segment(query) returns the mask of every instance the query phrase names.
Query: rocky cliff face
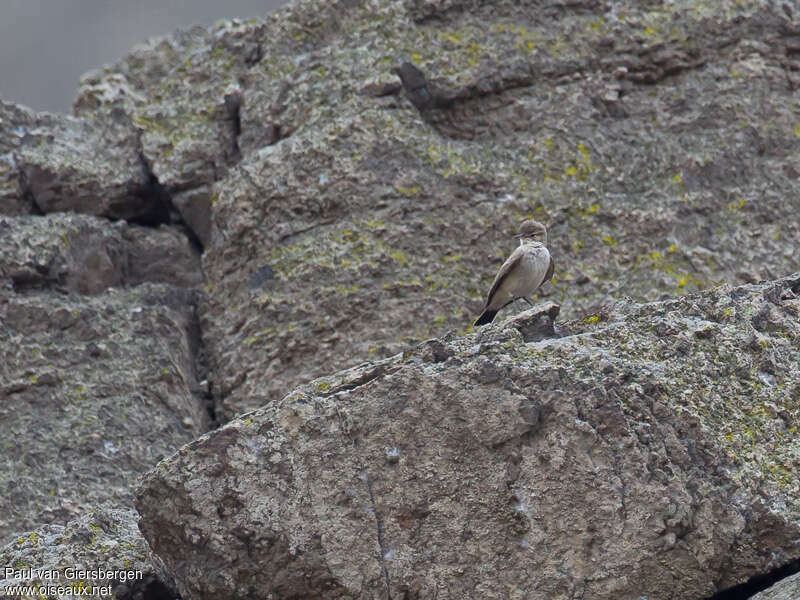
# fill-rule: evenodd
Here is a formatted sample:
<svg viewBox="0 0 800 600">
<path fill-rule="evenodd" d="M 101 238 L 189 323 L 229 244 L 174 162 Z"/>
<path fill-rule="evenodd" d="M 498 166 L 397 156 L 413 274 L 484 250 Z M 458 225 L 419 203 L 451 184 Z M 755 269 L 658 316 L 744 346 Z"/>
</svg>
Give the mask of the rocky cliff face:
<svg viewBox="0 0 800 600">
<path fill-rule="evenodd" d="M 704 598 L 800 556 L 798 401 L 800 397 L 800 275 L 760 286 L 730 287 L 666 302 L 619 305 L 596 322 L 573 321 L 562 325 L 560 338 L 527 343 L 516 327 L 489 327 L 477 333 L 427 341 L 410 353 L 318 380 L 186 446 L 147 475 L 136 495 L 142 530 L 157 554 L 164 557 L 184 597 L 423 598 Z"/>
<path fill-rule="evenodd" d="M 457 2 L 359 3 L 296 4 L 264 21 L 224 24 L 210 31 L 196 30 L 139 49 L 121 63 L 84 79 L 75 113 L 96 123 L 127 119 L 139 135 L 141 157 L 207 249 L 202 259 L 209 287 L 201 312 L 221 411 L 226 418 L 281 397 L 290 386 L 346 366 L 402 350 L 410 342 L 466 325 L 477 312 L 497 266 L 510 247 L 509 237 L 522 217 L 532 215 L 549 224 L 558 267 L 554 284 L 544 292 L 562 304 L 564 316 L 577 316 L 623 294 L 644 300 L 677 295 L 725 282 L 732 284 L 781 276 L 796 267 L 798 145 L 795 98 L 798 32 L 796 15 L 765 3 L 670 3 L 641 7 L 640 3 L 546 5 L 494 2 L 475 7 Z M 405 60 L 414 61 L 449 101 L 418 111 L 404 96 L 392 68 Z"/>
<path fill-rule="evenodd" d="M 71 117 L 38 113 L 0 103 L 0 319 L 2 428 L 7 437 L 0 533 L 13 544 L 14 532 L 75 518 L 94 508 L 130 510 L 129 487 L 136 477 L 211 427 L 259 406 L 257 435 L 237 421 L 164 462 L 139 489 L 144 531 L 173 574 L 194 572 L 218 559 L 226 578 L 219 582 L 176 580 L 186 597 L 271 586 L 281 598 L 299 594 L 427 597 L 463 571 L 463 586 L 501 580 L 511 598 L 538 576 L 551 597 L 623 597 L 628 591 L 670 589 L 676 598 L 698 598 L 798 558 L 795 531 L 797 392 L 791 380 L 797 363 L 796 279 L 779 279 L 797 269 L 800 151 L 796 92 L 800 79 L 800 17 L 791 5 L 764 2 L 578 3 L 298 2 L 262 20 L 226 22 L 147 43 L 118 63 L 83 77 Z M 557 276 L 540 294 L 561 304 L 560 340 L 525 344 L 530 328 L 467 332 L 521 217 L 548 223 Z M 225 499 L 205 487 L 166 497 L 187 484 L 182 467 L 197 465 L 203 487 L 220 483 L 220 464 L 266 488 L 252 497 L 225 479 Z M 494 553 L 483 574 L 471 571 L 456 546 L 441 547 L 438 536 Z M 218 557 L 267 552 L 253 574 Z M 403 85 L 393 69 L 408 60 L 423 70 L 418 82 Z M 203 523 L 177 517 L 197 503 Z M 696 292 L 768 279 L 771 285 Z M 213 539 L 195 556 L 180 544 Z M 437 337 L 402 359 L 380 360 Z M 607 529 L 589 531 L 596 509 Z M 386 543 L 359 534 L 377 527 Z M 367 477 L 339 489 L 338 477 Z M 458 480 L 461 459 L 473 479 Z M 520 569 L 506 573 L 502 557 Z"/>
</svg>

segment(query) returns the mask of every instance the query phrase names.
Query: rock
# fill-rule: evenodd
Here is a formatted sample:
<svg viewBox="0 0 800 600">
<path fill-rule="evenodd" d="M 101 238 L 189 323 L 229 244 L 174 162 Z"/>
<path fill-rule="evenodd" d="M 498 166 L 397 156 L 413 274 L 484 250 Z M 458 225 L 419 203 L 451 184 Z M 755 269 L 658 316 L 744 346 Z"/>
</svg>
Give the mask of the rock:
<svg viewBox="0 0 800 600">
<path fill-rule="evenodd" d="M 525 342 L 533 342 L 552 337 L 558 337 L 554 327 L 555 320 L 560 311 L 560 306 L 551 302 L 546 304 L 526 310 L 512 317 L 507 319 L 502 323 L 501 327 L 512 327 L 520 331 Z"/>
<path fill-rule="evenodd" d="M 20 175 L 15 153 L 20 147 L 25 136 L 26 128 L 34 122 L 35 118 L 33 112 L 28 110 L 23 107 L 0 100 L 0 214 L 17 215 L 30 213 L 34 207 L 30 198 L 25 196 L 19 185 Z"/>
<path fill-rule="evenodd" d="M 135 491 L 141 530 L 174 579 L 182 598 L 347 597 L 525 598 L 533 592 L 554 600 L 579 596 L 601 600 L 644 596 L 669 600 L 704 598 L 800 557 L 800 480 L 798 466 L 800 412 L 792 400 L 800 391 L 800 272 L 786 279 L 735 288 L 727 286 L 663 302 L 619 304 L 595 316 L 564 324 L 565 337 L 525 343 L 517 329 L 494 326 L 469 334 L 430 340 L 413 351 L 313 382 L 192 442 L 148 472 Z"/>
<path fill-rule="evenodd" d="M 367 12 L 298 2 L 264 19 L 223 22 L 206 31 L 195 29 L 143 45 L 123 60 L 85 78 L 76 103 L 77 115 L 102 121 L 121 110 L 141 132 L 144 159 L 205 248 L 204 267 L 212 286 L 200 310 L 221 420 L 280 399 L 288 388 L 365 360 L 404 351 L 410 344 L 469 326 L 497 268 L 512 249 L 518 221 L 531 215 L 548 224 L 557 271 L 544 292 L 572 320 L 626 295 L 643 302 L 692 292 L 720 283 L 739 284 L 743 268 L 752 282 L 775 278 L 796 268 L 798 180 L 790 174 L 796 137 L 792 89 L 786 83 L 786 62 L 796 35 L 779 33 L 791 25 L 782 10 L 766 2 L 742 5 L 728 0 L 718 12 L 685 11 L 680 3 L 667 5 L 654 23 L 638 4 L 592 5 L 575 12 L 557 4 L 535 14 L 515 2 L 494 2 L 491 10 L 452 0 L 445 2 L 377 3 Z M 423 105 L 424 116 L 406 97 L 393 68 L 412 62 L 447 100 Z M 274 274 L 265 287 L 252 288 L 250 281 L 266 264 Z"/>
<path fill-rule="evenodd" d="M 199 254 L 184 234 L 169 228 L 155 229 L 132 225 L 119 221 L 113 224 L 96 217 L 61 213 L 45 216 L 0 217 L 0 233 L 4 241 L 0 249 L 0 279 L 10 279 L 17 290 L 57 287 L 82 294 L 98 294 L 111 287 L 135 286 L 144 282 L 167 283 L 185 287 L 201 286 L 203 279 Z"/>
<path fill-rule="evenodd" d="M 3 102 L 0 106 L 0 123 L 2 127 L 0 185 L 0 208 L 5 214 L 42 213 L 71 211 L 145 223 L 164 222 L 168 219 L 168 200 L 161 195 L 154 183 L 148 166 L 142 157 L 138 133 L 126 115 L 119 112 L 110 113 L 109 118 L 98 122 L 66 116 L 35 112 Z"/>
<path fill-rule="evenodd" d="M 225 96 L 239 72 L 232 50 L 224 47 L 226 39 L 215 39 L 212 33 L 199 26 L 165 39 L 155 39 L 139 46 L 113 68 L 107 67 L 84 76 L 74 107 L 76 115 L 89 119 L 108 121 L 116 112 L 126 115 L 141 133 L 141 150 L 159 183 L 172 193 L 211 184 L 224 172 L 226 166 L 236 156 L 235 115 L 230 114 L 230 101 L 226 107 Z M 240 26 L 238 35 L 253 35 Z M 181 64 L 173 63 L 178 53 L 183 57 Z M 160 81 L 160 91 L 155 90 L 156 81 Z M 237 36 L 232 30 L 228 37 Z"/>
<path fill-rule="evenodd" d="M 236 101 L 236 81 L 247 68 L 245 57 L 235 56 L 231 43 L 241 36 L 251 37 L 255 34 L 232 24 L 230 35 L 214 37 L 203 28 L 197 27 L 168 39 L 154 40 L 138 47 L 112 70 L 110 66 L 84 76 L 74 107 L 76 114 L 88 120 L 108 121 L 121 113 L 132 123 L 139 135 L 141 155 L 165 197 L 169 198 L 198 239 L 205 245 L 209 243 L 210 205 L 213 198 L 211 185 L 225 175 L 229 167 L 239 160 L 240 102 Z M 178 52 L 185 55 L 180 65 L 172 63 Z M 154 87 L 158 80 L 159 92 Z"/>
<path fill-rule="evenodd" d="M 201 186 L 187 191 L 179 192 L 172 196 L 173 203 L 180 213 L 187 226 L 193 233 L 204 248 L 211 244 L 211 193 L 208 186 Z"/>
<path fill-rule="evenodd" d="M 692 292 L 717 284 L 773 279 L 796 268 L 796 248 L 800 245 L 794 84 L 799 34 L 794 18 L 767 0 L 745 4 L 726 0 L 713 11 L 687 11 L 681 2 L 667 4 L 656 17 L 636 3 L 598 3 L 575 9 L 557 2 L 533 13 L 520 3 L 501 0 L 487 8 L 459 0 L 372 3 L 366 12 L 335 1 L 323 7 L 305 0 L 260 19 L 228 21 L 150 41 L 120 61 L 84 77 L 74 106 L 76 118 L 36 115 L 14 106 L 3 121 L 0 155 L 0 202 L 7 212 L 66 209 L 161 223 L 174 206 L 205 249 L 204 266 L 212 286 L 200 310 L 220 420 L 277 400 L 295 385 L 365 360 L 401 352 L 413 343 L 469 326 L 522 218 L 532 216 L 548 224 L 557 271 L 543 294 L 562 307 L 562 316 L 573 319 L 626 295 L 642 302 Z M 427 88 L 447 91 L 421 113 L 407 98 L 394 69 L 408 63 L 423 73 Z M 251 279 L 266 265 L 275 274 L 266 287 L 252 288 Z"/>
<path fill-rule="evenodd" d="M 412 63 L 406 62 L 393 70 L 399 77 L 406 96 L 411 103 L 421 112 L 436 108 L 451 108 L 458 98 L 457 94 L 448 92 L 428 83 L 424 73 Z"/>
<path fill-rule="evenodd" d="M 109 289 L 94 296 L 65 295 L 45 290 L 30 290 L 22 293 L 0 288 L 0 346 L 4 350 L 0 369 L 0 419 L 4 434 L 0 479 L 5 490 L 0 498 L 0 539 L 5 541 L 16 531 L 33 528 L 45 523 L 63 523 L 97 507 L 131 507 L 131 498 L 128 488 L 134 478 L 209 428 L 209 418 L 198 382 L 203 376 L 195 317 L 196 292 L 161 284 L 144 283 L 132 289 Z M 88 224 L 77 219 L 56 224 Z"/>
<path fill-rule="evenodd" d="M 797 600 L 800 596 L 800 572 L 783 579 L 769 588 L 751 597 L 751 600 Z"/>
<path fill-rule="evenodd" d="M 161 571 L 150 562 L 149 548 L 136 527 L 136 512 L 130 509 L 97 510 L 63 525 L 46 525 L 34 531 L 23 533 L 0 550 L 0 564 L 4 565 L 4 577 L 0 578 L 0 597 L 7 598 L 32 597 L 52 599 L 73 598 L 79 590 L 88 596 L 110 596 L 112 592 L 115 598 L 133 600 L 158 597 L 174 597 L 170 582 Z M 41 586 L 37 593 L 12 593 L 12 585 Z M 62 591 L 47 589 L 58 586 L 66 589 Z M 103 587 L 103 591 L 91 590 L 93 586 Z"/>
<path fill-rule="evenodd" d="M 145 282 L 164 283 L 186 288 L 197 288 L 205 282 L 199 252 L 184 228 L 169 227 L 162 225 L 157 229 L 134 226 L 118 228 L 127 248 L 127 271 L 123 271 L 125 284 L 135 286 Z"/>
<path fill-rule="evenodd" d="M 663 3 L 656 12 L 640 3 L 546 3 L 536 9 L 508 0 L 483 5 L 457 0 L 355 3 L 299 1 L 263 19 L 228 21 L 155 40 L 83 79 L 72 118 L 0 105 L 0 212 L 5 213 L 0 269 L 0 393 L 0 420 L 7 442 L 0 533 L 76 517 L 97 506 L 128 507 L 130 481 L 216 422 L 264 406 L 159 466 L 139 494 L 146 529 L 188 593 L 328 596 L 527 595 L 533 578 L 548 597 L 623 597 L 630 592 L 700 598 L 796 557 L 797 492 L 794 395 L 797 285 L 778 278 L 795 269 L 800 242 L 796 99 L 800 30 L 793 12 L 771 2 Z M 512 249 L 519 220 L 532 217 L 547 223 L 557 272 L 542 294 L 568 318 L 543 339 L 529 316 L 465 336 L 497 268 Z M 199 295 L 196 252 L 202 247 L 207 289 Z M 206 489 L 224 466 L 241 477 Z M 755 285 L 691 296 L 699 290 L 743 281 Z M 77 227 L 75 245 L 60 245 L 55 236 Z M 401 86 L 396 67 L 424 75 Z M 187 483 L 181 461 L 200 473 Z M 187 539 L 203 543 L 184 552 Z"/>
</svg>

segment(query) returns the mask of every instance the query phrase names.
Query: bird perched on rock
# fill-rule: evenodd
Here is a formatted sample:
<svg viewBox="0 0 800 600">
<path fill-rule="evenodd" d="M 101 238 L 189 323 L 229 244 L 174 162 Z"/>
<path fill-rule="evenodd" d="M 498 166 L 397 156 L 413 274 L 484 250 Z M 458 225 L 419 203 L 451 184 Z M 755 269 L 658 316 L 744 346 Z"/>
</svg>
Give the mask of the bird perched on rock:
<svg viewBox="0 0 800 600">
<path fill-rule="evenodd" d="M 519 233 L 516 237 L 520 239 L 520 245 L 502 265 L 493 282 L 483 311 L 473 325 L 477 326 L 492 322 L 498 311 L 515 300 L 522 298 L 531 304 L 527 297 L 533 294 L 539 287 L 552 278 L 555 265 L 546 246 L 547 240 L 547 232 L 545 226 L 534 220 L 526 220 L 521 223 Z"/>
</svg>

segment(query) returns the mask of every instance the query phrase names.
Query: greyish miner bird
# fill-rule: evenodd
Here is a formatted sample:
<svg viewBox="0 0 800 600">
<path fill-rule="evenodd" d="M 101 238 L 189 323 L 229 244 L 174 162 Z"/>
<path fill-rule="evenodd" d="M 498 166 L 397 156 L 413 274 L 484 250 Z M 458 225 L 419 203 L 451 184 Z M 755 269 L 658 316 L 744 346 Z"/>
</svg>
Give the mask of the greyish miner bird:
<svg viewBox="0 0 800 600">
<path fill-rule="evenodd" d="M 526 220 L 520 224 L 520 232 L 516 237 L 520 239 L 520 245 L 502 265 L 493 282 L 483 311 L 473 325 L 477 326 L 492 322 L 498 311 L 515 300 L 522 298 L 532 305 L 528 298 L 542 285 L 551 279 L 554 271 L 554 263 L 546 246 L 547 240 L 547 232 L 545 226 L 534 220 Z"/>
</svg>

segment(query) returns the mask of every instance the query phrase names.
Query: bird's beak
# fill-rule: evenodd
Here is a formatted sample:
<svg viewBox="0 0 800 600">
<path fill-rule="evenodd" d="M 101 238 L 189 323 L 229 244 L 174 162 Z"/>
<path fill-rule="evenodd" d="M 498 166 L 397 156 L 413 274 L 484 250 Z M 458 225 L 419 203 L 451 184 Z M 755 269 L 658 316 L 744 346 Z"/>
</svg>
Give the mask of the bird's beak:
<svg viewBox="0 0 800 600">
<path fill-rule="evenodd" d="M 523 235 L 524 234 L 520 233 L 513 236 L 513 237 L 517 239 L 519 239 L 523 237 Z"/>
</svg>

